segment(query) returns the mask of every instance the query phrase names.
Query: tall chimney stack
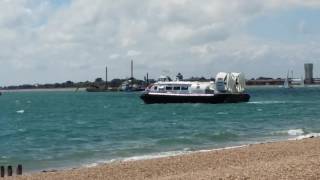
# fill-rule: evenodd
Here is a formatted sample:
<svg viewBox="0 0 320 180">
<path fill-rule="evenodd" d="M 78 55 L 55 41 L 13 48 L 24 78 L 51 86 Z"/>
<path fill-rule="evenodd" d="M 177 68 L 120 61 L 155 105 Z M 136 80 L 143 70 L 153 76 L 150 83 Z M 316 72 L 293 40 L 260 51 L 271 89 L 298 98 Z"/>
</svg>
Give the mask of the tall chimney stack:
<svg viewBox="0 0 320 180">
<path fill-rule="evenodd" d="M 106 65 L 106 73 L 105 71 L 106 75 L 105 86 L 105 89 L 108 89 L 108 69 Z"/>
<path fill-rule="evenodd" d="M 146 78 L 147 84 L 149 84 L 149 81 L 148 72 Z"/>
<path fill-rule="evenodd" d="M 133 79 L 133 60 L 131 60 L 131 79 Z"/>
</svg>

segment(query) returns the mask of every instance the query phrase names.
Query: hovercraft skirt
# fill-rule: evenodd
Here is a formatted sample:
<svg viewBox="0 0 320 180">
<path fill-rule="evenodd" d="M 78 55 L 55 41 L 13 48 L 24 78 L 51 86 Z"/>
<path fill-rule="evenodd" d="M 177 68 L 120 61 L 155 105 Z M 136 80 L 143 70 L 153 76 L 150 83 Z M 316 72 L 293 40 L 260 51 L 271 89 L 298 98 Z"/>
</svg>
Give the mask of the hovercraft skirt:
<svg viewBox="0 0 320 180">
<path fill-rule="evenodd" d="M 210 95 L 175 95 L 167 94 L 169 95 L 164 94 L 160 94 L 154 93 L 151 94 L 147 92 L 145 93 L 144 93 L 140 96 L 143 101 L 147 104 L 162 103 L 209 103 L 213 104 L 222 103 L 231 103 L 248 102 L 250 98 L 250 95 L 241 93 L 237 94 L 231 94 L 225 93 Z"/>
</svg>

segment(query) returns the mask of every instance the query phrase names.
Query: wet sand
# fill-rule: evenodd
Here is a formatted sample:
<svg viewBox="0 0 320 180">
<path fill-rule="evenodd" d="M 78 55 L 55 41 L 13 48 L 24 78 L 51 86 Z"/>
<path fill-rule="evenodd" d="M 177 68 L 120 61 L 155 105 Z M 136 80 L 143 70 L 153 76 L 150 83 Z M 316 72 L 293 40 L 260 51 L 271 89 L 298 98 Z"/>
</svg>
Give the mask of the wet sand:
<svg viewBox="0 0 320 180">
<path fill-rule="evenodd" d="M 47 173 L 39 173 L 3 179 L 44 180 L 62 180 L 66 179 L 70 180 L 105 179 L 110 179 L 114 180 L 123 179 L 134 179 L 138 180 L 145 179 L 158 179 L 162 180 L 177 179 L 185 180 L 202 179 L 320 179 L 320 138 L 309 138 L 309 139 L 270 143 L 251 145 L 233 149 L 216 150 L 205 152 L 200 152 L 183 155 L 162 158 L 112 163 L 89 168 L 84 168 Z"/>
</svg>

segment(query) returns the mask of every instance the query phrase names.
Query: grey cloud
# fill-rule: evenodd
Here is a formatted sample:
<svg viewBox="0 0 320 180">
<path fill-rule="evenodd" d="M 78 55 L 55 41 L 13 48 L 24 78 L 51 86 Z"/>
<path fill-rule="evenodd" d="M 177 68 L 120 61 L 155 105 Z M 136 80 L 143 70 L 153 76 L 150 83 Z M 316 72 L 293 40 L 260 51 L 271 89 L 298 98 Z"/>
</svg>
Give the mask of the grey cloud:
<svg viewBox="0 0 320 180">
<path fill-rule="evenodd" d="M 172 72 L 183 72 L 185 76 L 198 75 L 210 76 L 220 70 L 244 71 L 250 75 L 260 74 L 258 67 L 272 59 L 280 59 L 279 66 L 274 65 L 270 68 L 285 66 L 291 65 L 285 62 L 293 52 L 300 52 L 299 57 L 305 56 L 311 58 L 319 55 L 315 50 L 319 44 L 312 45 L 315 49 L 304 48 L 311 45 L 297 46 L 286 44 L 277 44 L 255 40 L 244 32 L 242 30 L 252 18 L 257 18 L 261 14 L 270 13 L 277 8 L 302 6 L 303 1 L 261 1 L 255 0 L 241 1 L 201 0 L 197 1 L 185 0 L 173 0 L 169 1 L 153 0 L 130 1 L 126 0 L 113 1 L 109 0 L 72 0 L 70 5 L 59 8 L 54 7 L 50 1 L 12 0 L 10 4 L 0 4 L 0 64 L 0 85 L 21 83 L 21 76 L 26 77 L 25 82 L 32 83 L 55 82 L 69 80 L 77 81 L 92 80 L 96 77 L 103 75 L 105 65 L 110 66 L 110 77 L 128 77 L 128 67 L 131 59 L 134 59 L 136 69 L 135 74 L 140 79 L 148 72 L 155 78 L 165 70 Z M 9 70 L 17 74 L 10 79 L 5 76 Z M 28 73 L 27 77 L 20 73 Z"/>
</svg>

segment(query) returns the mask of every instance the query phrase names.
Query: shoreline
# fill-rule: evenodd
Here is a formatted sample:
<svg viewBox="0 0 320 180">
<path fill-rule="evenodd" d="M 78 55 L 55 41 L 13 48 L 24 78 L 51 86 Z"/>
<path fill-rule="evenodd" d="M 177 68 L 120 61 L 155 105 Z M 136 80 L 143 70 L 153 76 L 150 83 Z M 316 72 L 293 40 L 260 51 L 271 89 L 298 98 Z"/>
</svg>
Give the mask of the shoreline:
<svg viewBox="0 0 320 180">
<path fill-rule="evenodd" d="M 226 146 L 214 148 L 208 148 L 193 150 L 189 150 L 185 149 L 185 150 L 170 151 L 158 152 L 148 154 L 126 157 L 121 157 L 113 159 L 101 159 L 93 162 L 89 162 L 82 164 L 68 166 L 58 167 L 54 167 L 46 169 L 40 169 L 36 170 L 24 171 L 24 175 L 29 175 L 41 173 L 66 171 L 73 170 L 75 170 L 85 168 L 92 168 L 103 165 L 107 165 L 116 163 L 129 162 L 140 161 L 158 159 L 172 157 L 180 156 L 189 155 L 196 153 L 202 153 L 216 151 L 221 151 L 230 149 L 234 149 L 246 147 L 252 145 L 271 143 L 286 141 L 292 140 L 294 139 L 287 139 L 285 140 L 281 139 L 283 140 L 264 141 L 246 144 L 242 144 Z"/>
<path fill-rule="evenodd" d="M 186 148 L 183 150 L 170 151 L 156 152 L 147 154 L 143 154 L 135 156 L 124 157 L 120 157 L 112 159 L 101 159 L 84 163 L 82 163 L 75 165 L 55 167 L 44 169 L 37 169 L 23 172 L 27 175 L 29 174 L 33 174 L 45 172 L 55 172 L 72 170 L 84 168 L 91 168 L 96 167 L 102 165 L 125 162 L 139 161 L 156 159 L 163 158 L 171 157 L 188 155 L 196 153 L 210 152 L 217 151 L 221 151 L 231 149 L 236 149 L 246 147 L 254 145 L 283 142 L 290 141 L 301 140 L 311 138 L 320 138 L 320 133 L 311 133 L 309 134 L 301 135 L 297 135 L 290 138 L 288 137 L 286 138 L 263 140 L 247 143 L 230 144 L 226 146 L 214 147 L 210 147 L 199 149 L 192 149 Z"/>
<path fill-rule="evenodd" d="M 320 133 L 311 133 L 309 134 L 296 136 L 291 138 L 284 138 L 268 140 L 253 141 L 249 143 L 244 143 L 244 141 L 241 143 L 231 144 L 224 146 L 213 147 L 209 147 L 197 149 L 192 149 L 186 148 L 182 150 L 169 151 L 157 152 L 126 157 L 120 157 L 112 159 L 103 159 L 103 156 L 101 159 L 73 165 L 62 166 L 58 167 L 53 167 L 45 169 L 35 169 L 27 171 L 24 171 L 24 174 L 27 175 L 40 173 L 53 172 L 67 171 L 72 170 L 86 168 L 93 168 L 98 166 L 111 164 L 116 163 L 126 162 L 139 161 L 157 159 L 171 157 L 188 155 L 197 153 L 201 153 L 217 151 L 221 151 L 231 149 L 236 149 L 254 145 L 282 142 L 296 140 L 301 140 L 309 138 L 312 136 L 311 138 L 316 137 L 320 137 Z"/>
<path fill-rule="evenodd" d="M 149 159 L 137 159 L 117 161 L 109 163 L 97 164 L 97 166 L 76 168 L 43 172 L 26 174 L 24 176 L 8 178 L 4 179 L 194 179 L 200 177 L 205 179 L 216 178 L 229 179 L 242 178 L 253 178 L 261 175 L 261 179 L 280 178 L 295 178 L 299 179 L 304 178 L 316 177 L 320 178 L 320 173 L 314 170 L 310 171 L 310 167 L 314 168 L 318 168 L 320 164 L 320 138 L 314 135 L 310 135 L 300 139 L 272 142 L 267 142 L 215 149 L 202 150 L 175 155 L 162 157 L 157 157 Z M 267 167 L 273 170 L 269 173 L 265 173 L 263 169 Z M 301 168 L 305 166 L 309 169 Z M 294 176 L 291 174 L 297 174 Z"/>
</svg>

